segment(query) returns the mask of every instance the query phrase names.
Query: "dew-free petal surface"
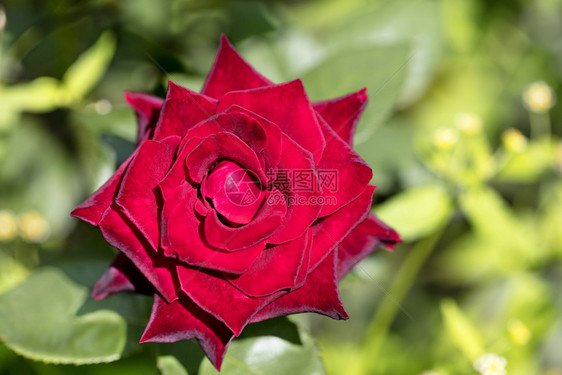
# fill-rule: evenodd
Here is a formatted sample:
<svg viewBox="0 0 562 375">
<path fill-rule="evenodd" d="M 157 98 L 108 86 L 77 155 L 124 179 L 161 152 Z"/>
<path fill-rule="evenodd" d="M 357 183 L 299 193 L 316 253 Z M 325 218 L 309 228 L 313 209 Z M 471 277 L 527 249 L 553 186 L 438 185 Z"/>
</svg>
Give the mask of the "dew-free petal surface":
<svg viewBox="0 0 562 375">
<path fill-rule="evenodd" d="M 230 330 L 222 323 L 210 315 L 203 311 L 188 298 L 183 298 L 169 304 L 157 295 L 154 295 L 154 300 L 150 320 L 140 341 L 143 342 L 150 342 L 169 343 L 196 338 L 211 362 L 219 371 L 225 354 L 225 353 L 230 342 L 234 336 Z"/>
<path fill-rule="evenodd" d="M 232 105 L 237 105 L 255 113 L 276 124 L 281 130 L 313 155 L 315 163 L 319 161 L 326 146 L 323 133 L 320 128 L 316 117 L 316 113 L 312 107 L 305 90 L 300 79 L 286 83 L 242 91 L 233 91 L 226 94 L 220 99 L 217 112 L 221 112 Z"/>
<path fill-rule="evenodd" d="M 320 102 L 313 103 L 313 107 L 339 136 L 342 139 L 351 146 L 353 143 L 353 139 L 358 122 L 367 104 L 368 97 L 365 88 L 356 92 L 337 98 Z"/>
<path fill-rule="evenodd" d="M 201 91 L 205 95 L 218 99 L 227 92 L 238 90 L 244 90 L 271 85 L 270 81 L 259 73 L 242 58 L 233 47 L 224 35 L 222 35 L 216 58 L 209 74 Z"/>
<path fill-rule="evenodd" d="M 340 299 L 335 273 L 336 273 L 337 248 L 327 257 L 322 262 L 318 267 L 308 275 L 306 283 L 302 287 L 283 296 L 277 299 L 262 309 L 252 318 L 252 322 L 258 322 L 264 320 L 296 313 L 313 312 L 328 316 L 337 320 L 349 318 Z"/>
</svg>

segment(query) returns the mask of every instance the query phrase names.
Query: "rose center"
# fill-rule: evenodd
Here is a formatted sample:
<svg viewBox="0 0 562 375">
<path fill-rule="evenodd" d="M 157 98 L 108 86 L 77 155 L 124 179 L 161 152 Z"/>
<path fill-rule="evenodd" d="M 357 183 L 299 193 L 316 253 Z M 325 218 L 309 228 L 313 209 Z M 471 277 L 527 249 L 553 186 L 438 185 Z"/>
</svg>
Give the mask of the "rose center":
<svg viewBox="0 0 562 375">
<path fill-rule="evenodd" d="M 214 207 L 221 215 L 229 221 L 238 224 L 247 224 L 252 220 L 261 205 L 265 195 L 260 183 L 251 172 L 243 168 L 239 165 L 231 161 L 220 161 L 206 179 L 203 194 L 205 197 L 211 200 Z"/>
</svg>

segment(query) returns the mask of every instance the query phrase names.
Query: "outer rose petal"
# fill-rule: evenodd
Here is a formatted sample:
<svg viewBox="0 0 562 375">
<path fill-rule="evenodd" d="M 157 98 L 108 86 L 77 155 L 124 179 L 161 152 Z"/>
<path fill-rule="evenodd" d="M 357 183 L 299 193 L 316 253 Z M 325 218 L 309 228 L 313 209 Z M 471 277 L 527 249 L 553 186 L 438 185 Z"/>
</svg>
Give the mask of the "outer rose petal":
<svg viewBox="0 0 562 375">
<path fill-rule="evenodd" d="M 336 271 L 336 267 L 337 249 L 308 275 L 306 283 L 300 288 L 281 297 L 265 307 L 261 310 L 252 318 L 252 322 L 257 322 L 285 315 L 307 312 L 314 312 L 325 315 L 337 320 L 345 319 L 349 318 L 340 299 L 335 275 Z"/>
<path fill-rule="evenodd" d="M 299 238 L 284 244 L 265 249 L 249 270 L 238 277 L 234 278 L 226 276 L 230 283 L 249 296 L 254 297 L 262 297 L 273 293 L 283 289 L 293 289 L 298 285 L 301 266 L 308 267 L 306 256 L 310 254 L 313 237 L 310 229 Z"/>
<path fill-rule="evenodd" d="M 203 94 L 218 99 L 223 95 L 229 91 L 253 89 L 258 87 L 267 86 L 273 84 L 268 79 L 264 77 L 253 68 L 237 53 L 223 34 L 215 61 L 208 76 L 201 92 Z"/>
<path fill-rule="evenodd" d="M 368 217 L 356 227 L 351 232 L 338 246 L 338 266 L 337 273 L 338 281 L 342 279 L 357 263 L 366 257 L 376 249 L 379 245 L 384 244 L 391 247 L 401 240 L 397 233 L 377 218 L 374 214 L 370 213 Z"/>
<path fill-rule="evenodd" d="M 335 174 L 337 181 L 337 185 L 334 190 L 324 186 L 324 197 L 334 197 L 336 202 L 326 199 L 319 216 L 323 217 L 333 213 L 350 202 L 357 197 L 372 178 L 372 171 L 365 161 L 330 128 L 321 117 L 319 121 L 327 142 L 327 145 L 321 160 L 317 165 L 318 173 L 324 173 L 328 176 Z"/>
<path fill-rule="evenodd" d="M 161 98 L 142 93 L 125 92 L 125 98 L 128 103 L 135 111 L 137 118 L 138 127 L 137 144 L 148 134 L 150 139 L 158 119 L 163 101 Z"/>
<path fill-rule="evenodd" d="M 126 218 L 110 207 L 106 211 L 101 220 L 99 226 L 104 238 L 109 244 L 123 252 L 133 263 L 163 297 L 169 302 L 171 302 L 177 299 L 176 288 L 174 284 L 174 278 L 176 261 L 163 257 L 158 255 L 142 235 L 131 224 L 126 222 Z"/>
<path fill-rule="evenodd" d="M 353 143 L 353 138 L 359 119 L 367 104 L 368 99 L 365 88 L 357 92 L 353 93 L 337 98 L 325 101 L 313 103 L 313 107 L 341 138 L 351 146 Z"/>
<path fill-rule="evenodd" d="M 349 204 L 330 216 L 323 218 L 311 227 L 314 234 L 314 243 L 311 254 L 310 264 L 310 268 L 314 269 L 351 231 L 355 227 L 366 218 L 370 211 L 373 196 L 374 186 L 367 186 L 359 196 Z"/>
<path fill-rule="evenodd" d="M 243 329 L 257 312 L 270 303 L 287 292 L 280 291 L 266 297 L 256 298 L 249 297 L 240 291 L 225 280 L 222 274 L 214 273 L 210 273 L 195 269 L 182 266 L 178 266 L 177 271 L 182 290 L 201 308 L 221 321 L 237 336 L 240 334 Z"/>
<path fill-rule="evenodd" d="M 161 243 L 164 254 L 168 257 L 176 258 L 189 265 L 235 274 L 239 274 L 247 270 L 265 247 L 265 243 L 261 242 L 247 249 L 236 252 L 228 252 L 212 246 L 202 237 L 203 225 L 201 215 L 196 212 L 198 202 L 197 191 L 186 183 L 173 191 L 165 193 L 164 198 L 165 202 L 162 214 L 162 236 Z"/>
<path fill-rule="evenodd" d="M 112 177 L 87 199 L 72 211 L 71 215 L 87 222 L 95 226 L 97 226 L 103 214 L 112 202 L 122 177 L 131 162 L 136 155 L 138 148 L 117 170 Z M 159 114 L 162 101 L 161 99 L 145 94 L 127 92 L 125 95 L 126 100 L 136 112 L 138 123 L 138 129 L 137 146 L 139 146 L 151 137 Z"/>
<path fill-rule="evenodd" d="M 158 216 L 159 207 L 154 190 L 165 175 L 172 164 L 176 148 L 180 141 L 179 137 L 173 136 L 164 139 L 160 142 L 150 140 L 143 143 L 138 150 L 137 154 L 123 177 L 120 189 L 115 201 L 127 218 L 135 225 L 148 241 L 153 249 L 157 250 L 159 239 Z"/>
<path fill-rule="evenodd" d="M 91 294 L 91 297 L 97 300 L 104 299 L 112 295 L 122 291 L 126 291 L 147 294 L 154 294 L 154 288 L 136 267 L 123 253 L 119 253 L 110 267 L 106 271 L 95 285 Z"/>
<path fill-rule="evenodd" d="M 188 298 L 184 298 L 168 304 L 155 293 L 151 317 L 140 342 L 153 342 L 168 343 L 196 338 L 213 365 L 219 370 L 227 348 L 234 335 L 224 324 L 203 311 Z"/>
<path fill-rule="evenodd" d="M 291 82 L 243 91 L 232 91 L 224 95 L 220 101 L 216 112 L 221 112 L 232 105 L 236 104 L 257 114 L 278 125 L 280 129 L 305 149 L 312 153 L 315 163 L 319 162 L 326 145 L 323 134 L 316 119 L 316 113 L 313 109 L 301 81 L 297 79 Z"/>
<path fill-rule="evenodd" d="M 104 213 L 111 204 L 117 191 L 123 175 L 127 169 L 131 161 L 136 156 L 136 151 L 121 165 L 110 179 L 106 182 L 95 192 L 88 198 L 71 212 L 71 215 L 80 219 L 92 225 L 97 226 L 99 223 Z"/>
<path fill-rule="evenodd" d="M 167 94 L 154 135 L 154 140 L 159 140 L 169 136 L 175 135 L 184 137 L 188 129 L 201 121 L 205 120 L 215 114 L 217 105 L 217 101 L 209 97 L 197 93 L 169 81 L 169 85 Z"/>
</svg>

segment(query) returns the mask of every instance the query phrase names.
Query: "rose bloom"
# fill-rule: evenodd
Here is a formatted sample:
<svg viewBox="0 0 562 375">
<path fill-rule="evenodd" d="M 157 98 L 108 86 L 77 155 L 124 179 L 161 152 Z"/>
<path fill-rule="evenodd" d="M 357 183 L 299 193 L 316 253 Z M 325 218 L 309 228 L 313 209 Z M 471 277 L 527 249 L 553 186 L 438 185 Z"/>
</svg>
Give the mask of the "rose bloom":
<svg viewBox="0 0 562 375">
<path fill-rule="evenodd" d="M 154 301 L 151 316 L 140 342 L 170 342 L 196 338 L 212 363 L 219 369 L 230 341 L 250 323 L 294 313 L 315 312 L 337 319 L 348 318 L 340 299 L 337 284 L 352 267 L 381 244 L 391 247 L 400 240 L 399 236 L 370 212 L 374 188 L 369 184 L 373 171 L 351 147 L 356 124 L 367 102 L 366 89 L 328 101 L 311 103 L 300 80 L 275 85 L 246 63 L 223 36 L 214 64 L 201 92 L 197 93 L 170 82 L 165 100 L 141 93 L 126 93 L 126 99 L 138 117 L 138 143 L 134 152 L 102 187 L 73 211 L 72 215 L 98 227 L 106 241 L 120 251 L 113 263 L 94 287 L 92 297 L 100 299 L 122 291 L 154 294 Z"/>
</svg>

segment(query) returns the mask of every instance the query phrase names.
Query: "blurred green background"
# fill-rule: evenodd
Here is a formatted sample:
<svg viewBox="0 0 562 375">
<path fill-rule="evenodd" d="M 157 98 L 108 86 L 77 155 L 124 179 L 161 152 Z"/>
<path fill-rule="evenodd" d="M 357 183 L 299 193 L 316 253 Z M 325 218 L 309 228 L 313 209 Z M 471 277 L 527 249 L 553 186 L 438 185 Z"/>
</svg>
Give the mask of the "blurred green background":
<svg viewBox="0 0 562 375">
<path fill-rule="evenodd" d="M 133 113 L 124 103 L 123 90 L 142 91 L 164 96 L 168 79 L 198 91 L 212 63 L 221 33 L 225 33 L 245 58 L 276 83 L 301 77 L 312 100 L 322 100 L 367 87 L 370 100 L 355 139 L 356 149 L 374 169 L 375 212 L 399 231 L 405 240 L 393 253 L 381 250 L 364 261 L 341 284 L 342 298 L 352 319 L 344 322 L 307 314 L 251 326 L 231 345 L 223 366 L 223 374 L 419 374 L 428 375 L 467 374 L 562 375 L 562 106 L 555 103 L 562 86 L 562 0 L 515 0 L 500 2 L 481 0 L 312 0 L 308 1 L 132 0 L 17 0 L 0 2 L 0 276 L 0 374 L 211 374 L 216 372 L 195 343 L 137 344 L 150 311 L 150 297 L 119 295 L 102 302 L 87 300 L 88 291 L 115 254 L 95 229 L 68 216 L 71 209 L 104 182 L 133 149 L 137 129 Z"/>
</svg>

